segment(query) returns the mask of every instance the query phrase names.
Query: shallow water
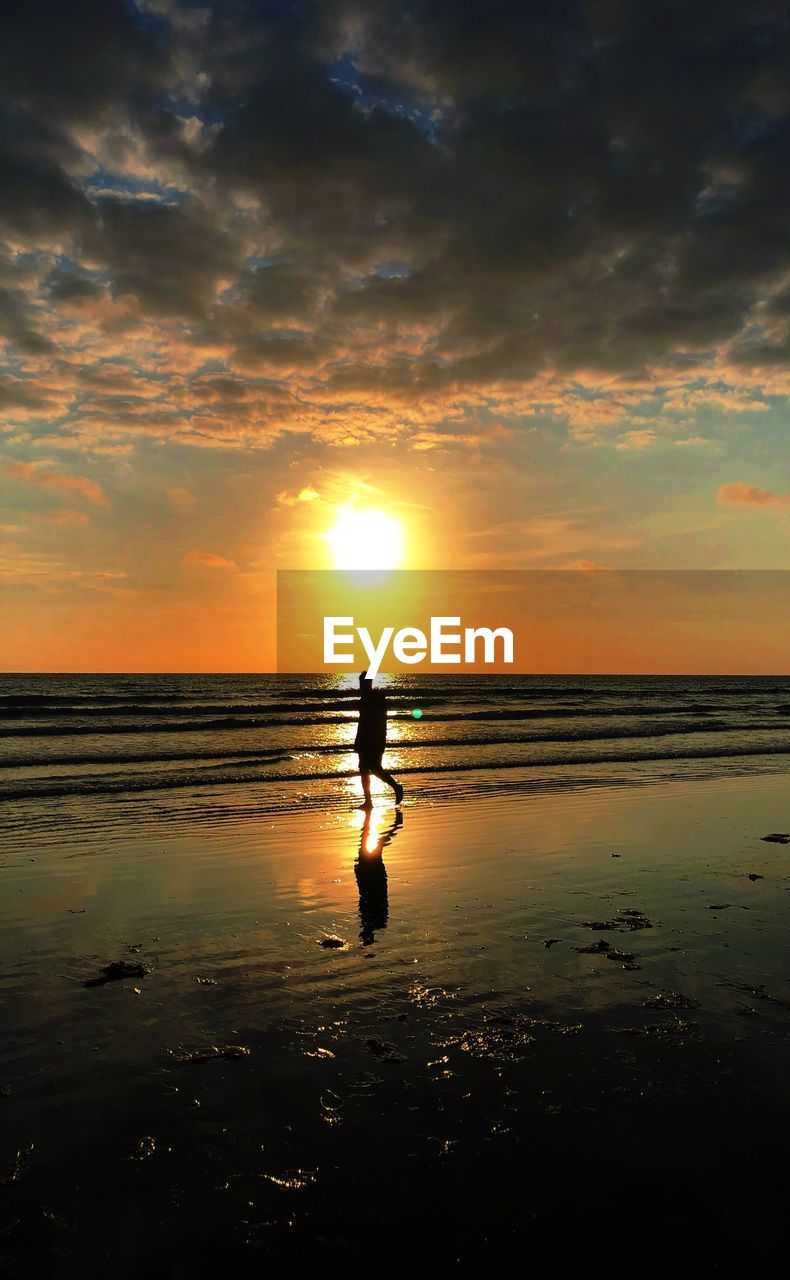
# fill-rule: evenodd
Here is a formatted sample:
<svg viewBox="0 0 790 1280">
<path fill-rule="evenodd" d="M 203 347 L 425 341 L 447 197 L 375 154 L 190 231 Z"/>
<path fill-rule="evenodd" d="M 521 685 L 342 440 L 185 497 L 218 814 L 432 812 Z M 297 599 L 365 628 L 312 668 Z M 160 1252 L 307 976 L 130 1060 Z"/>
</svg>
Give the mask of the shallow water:
<svg viewBox="0 0 790 1280">
<path fill-rule="evenodd" d="M 329 783 L 343 789 L 356 768 L 351 749 L 357 692 L 351 677 L 207 676 L 0 676 L 0 799 L 64 799 L 72 816 L 85 812 L 79 801 L 108 795 L 128 799 L 150 791 L 167 792 L 184 808 L 196 793 L 217 787 L 242 802 L 246 790 L 268 808 L 290 809 L 297 795 L 324 807 Z M 396 677 L 382 681 L 389 693 L 389 763 L 408 778 L 453 773 L 453 788 L 467 788 L 470 774 L 486 770 L 487 788 L 512 786 L 514 771 L 547 772 L 606 765 L 619 774 L 635 763 L 649 776 L 679 760 L 713 772 L 738 765 L 743 772 L 783 766 L 790 751 L 790 679 L 774 677 Z M 43 811 L 39 804 L 32 811 L 38 821 Z"/>
<path fill-rule="evenodd" d="M 410 1233 L 421 1234 L 420 1260 L 465 1271 L 518 1248 L 554 1247 L 581 1262 L 637 1256 L 643 1273 L 665 1248 L 676 1257 L 693 1220 L 701 1227 L 708 1264 L 740 1251 L 769 1264 L 787 1184 L 784 1153 L 789 1135 L 790 981 L 786 949 L 790 883 L 790 847 L 759 838 L 789 828 L 786 773 L 677 778 L 637 769 L 621 786 L 594 770 L 562 775 L 554 789 L 501 789 L 480 769 L 455 806 L 430 780 L 397 815 L 383 800 L 367 828 L 341 788 L 322 811 L 308 806 L 285 812 L 227 801 L 137 803 L 138 821 L 110 808 L 19 822 L 20 800 L 3 844 L 0 928 L 3 1022 L 0 1173 L 7 1217 L 2 1247 L 21 1270 L 52 1275 L 103 1275 L 108 1265 L 130 1277 L 154 1261 L 173 1277 L 266 1260 L 296 1267 L 414 1262 Z M 118 959 L 146 965 L 146 976 L 85 988 L 105 964 Z M 575 950 L 602 941 L 633 960 Z M 662 1241 L 641 1254 L 657 1222 Z"/>
</svg>

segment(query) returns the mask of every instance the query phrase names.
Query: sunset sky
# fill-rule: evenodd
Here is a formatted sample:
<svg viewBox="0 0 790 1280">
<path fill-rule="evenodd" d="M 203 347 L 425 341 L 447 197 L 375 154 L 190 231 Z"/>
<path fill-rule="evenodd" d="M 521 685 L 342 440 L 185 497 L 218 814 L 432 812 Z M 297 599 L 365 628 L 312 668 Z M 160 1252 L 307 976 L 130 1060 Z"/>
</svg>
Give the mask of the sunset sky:
<svg viewBox="0 0 790 1280">
<path fill-rule="evenodd" d="M 790 388 L 790 25 L 782 3 L 639 2 L 330 0 L 321 3 L 29 0 L 4 6 L 0 36 L 0 660 L 3 670 L 265 670 L 273 661 L 274 569 L 330 567 L 342 511 L 375 509 L 400 525 L 405 565 L 414 568 L 789 568 L 790 488 L 787 441 Z"/>
</svg>

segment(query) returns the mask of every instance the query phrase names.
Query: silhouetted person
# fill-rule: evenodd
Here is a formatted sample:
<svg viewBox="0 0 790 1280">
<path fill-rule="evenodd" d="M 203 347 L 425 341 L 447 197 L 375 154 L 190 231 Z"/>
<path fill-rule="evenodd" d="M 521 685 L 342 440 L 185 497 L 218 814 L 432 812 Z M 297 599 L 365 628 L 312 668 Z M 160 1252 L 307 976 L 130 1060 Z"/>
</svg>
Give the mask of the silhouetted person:
<svg viewBox="0 0 790 1280">
<path fill-rule="evenodd" d="M 354 869 L 359 891 L 359 912 L 361 928 L 359 936 L 364 946 L 375 942 L 375 931 L 386 928 L 388 920 L 388 891 L 387 874 L 383 859 L 383 849 L 392 839 L 403 822 L 402 812 L 398 811 L 392 824 L 373 842 L 370 837 L 371 813 L 366 814 L 360 840 L 358 857 Z"/>
<path fill-rule="evenodd" d="M 370 774 L 379 778 L 394 790 L 396 804 L 400 804 L 403 796 L 403 787 L 383 768 L 382 759 L 386 745 L 387 713 L 386 697 L 382 691 L 374 690 L 366 672 L 362 672 L 359 677 L 360 693 L 358 726 L 354 744 L 359 760 L 359 768 L 365 799 L 361 808 L 371 809 Z"/>
</svg>

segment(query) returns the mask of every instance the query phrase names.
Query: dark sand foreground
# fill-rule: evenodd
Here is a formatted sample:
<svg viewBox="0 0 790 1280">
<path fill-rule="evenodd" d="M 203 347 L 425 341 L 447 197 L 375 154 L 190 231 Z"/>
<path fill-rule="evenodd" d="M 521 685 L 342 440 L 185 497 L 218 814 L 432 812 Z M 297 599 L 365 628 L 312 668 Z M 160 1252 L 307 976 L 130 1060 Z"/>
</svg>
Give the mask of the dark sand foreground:
<svg viewBox="0 0 790 1280">
<path fill-rule="evenodd" d="M 790 828 L 786 774 L 439 804 L 406 804 L 401 819 L 382 801 L 368 829 L 346 809 L 220 821 L 65 835 L 50 847 L 19 832 L 3 846 L 1 919 L 3 1049 L 0 1069 L 2 1252 L 20 1276 L 199 1275 L 288 1264 L 291 1274 L 436 1266 L 459 1275 L 515 1256 L 519 1268 L 578 1265 L 593 1273 L 631 1268 L 644 1275 L 697 1261 L 710 1274 L 737 1260 L 777 1275 L 783 1254 L 790 1129 L 790 846 L 760 838 Z M 114 960 L 143 968 L 145 974 L 85 987 Z"/>
</svg>

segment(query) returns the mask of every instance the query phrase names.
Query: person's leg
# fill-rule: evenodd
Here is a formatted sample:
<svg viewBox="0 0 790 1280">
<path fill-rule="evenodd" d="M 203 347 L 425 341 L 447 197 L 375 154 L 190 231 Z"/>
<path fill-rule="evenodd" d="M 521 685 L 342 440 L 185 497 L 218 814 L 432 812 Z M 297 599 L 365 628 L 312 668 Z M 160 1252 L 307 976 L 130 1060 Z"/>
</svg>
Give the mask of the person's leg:
<svg viewBox="0 0 790 1280">
<path fill-rule="evenodd" d="M 396 802 L 399 804 L 403 796 L 403 788 L 388 771 L 385 770 L 380 766 L 373 771 L 377 777 L 392 788 L 395 794 Z"/>
<path fill-rule="evenodd" d="M 366 809 L 372 807 L 370 780 L 370 773 L 367 768 L 363 768 L 361 760 L 359 769 L 364 796 L 364 801 L 361 807 Z"/>
</svg>

